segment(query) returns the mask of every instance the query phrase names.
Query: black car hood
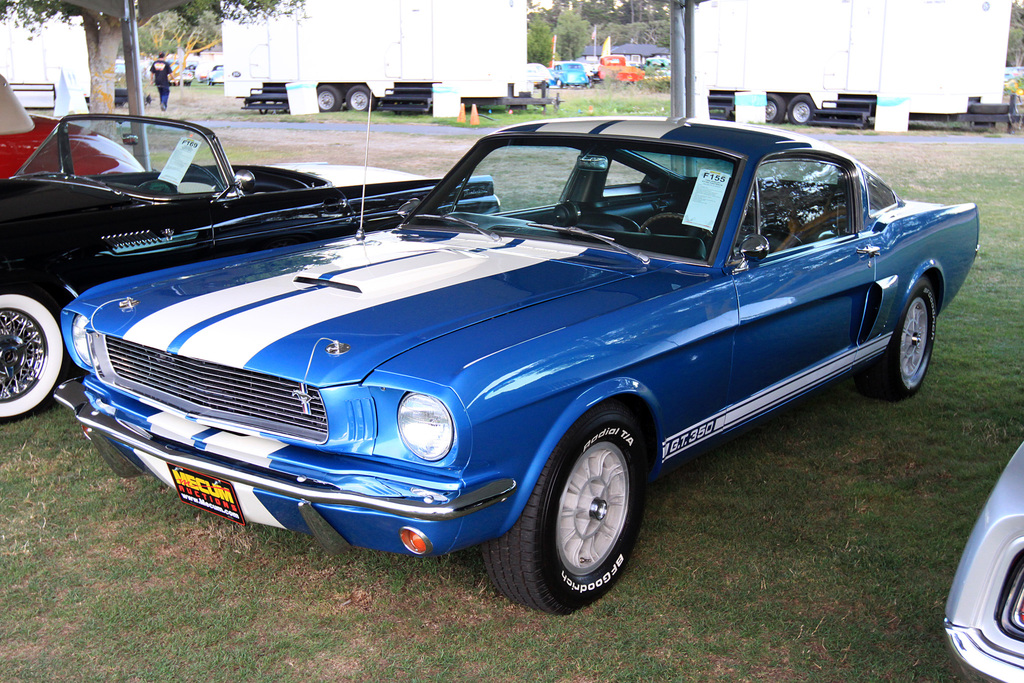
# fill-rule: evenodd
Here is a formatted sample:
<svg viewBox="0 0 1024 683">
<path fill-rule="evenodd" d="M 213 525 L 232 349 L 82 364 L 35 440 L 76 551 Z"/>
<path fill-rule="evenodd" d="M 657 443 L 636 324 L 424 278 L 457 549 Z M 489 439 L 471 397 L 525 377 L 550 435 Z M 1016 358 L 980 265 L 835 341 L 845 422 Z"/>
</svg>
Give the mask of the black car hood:
<svg viewBox="0 0 1024 683">
<path fill-rule="evenodd" d="M 3 207 L 0 217 L 0 224 L 10 223 L 31 218 L 40 218 L 68 213 L 76 213 L 98 209 L 104 209 L 135 203 L 133 198 L 106 188 L 64 180 L 16 178 L 0 180 L 0 202 Z"/>
</svg>

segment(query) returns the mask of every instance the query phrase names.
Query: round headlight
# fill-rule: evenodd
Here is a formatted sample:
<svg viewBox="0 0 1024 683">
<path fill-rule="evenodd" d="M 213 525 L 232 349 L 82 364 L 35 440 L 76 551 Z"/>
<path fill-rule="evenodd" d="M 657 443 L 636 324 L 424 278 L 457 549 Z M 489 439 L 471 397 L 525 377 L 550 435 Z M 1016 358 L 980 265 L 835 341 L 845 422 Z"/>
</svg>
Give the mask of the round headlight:
<svg viewBox="0 0 1024 683">
<path fill-rule="evenodd" d="M 424 460 L 433 461 L 439 460 L 447 455 L 452 445 L 454 436 L 454 427 L 452 419 L 444 404 L 438 399 L 422 394 L 410 393 L 403 398 L 398 409 L 398 422 L 399 432 L 406 446 L 415 454 Z"/>
<path fill-rule="evenodd" d="M 93 365 L 86 326 L 88 319 L 82 315 L 76 315 L 73 320 L 72 329 L 72 339 L 75 352 L 81 361 L 91 366 Z"/>
</svg>

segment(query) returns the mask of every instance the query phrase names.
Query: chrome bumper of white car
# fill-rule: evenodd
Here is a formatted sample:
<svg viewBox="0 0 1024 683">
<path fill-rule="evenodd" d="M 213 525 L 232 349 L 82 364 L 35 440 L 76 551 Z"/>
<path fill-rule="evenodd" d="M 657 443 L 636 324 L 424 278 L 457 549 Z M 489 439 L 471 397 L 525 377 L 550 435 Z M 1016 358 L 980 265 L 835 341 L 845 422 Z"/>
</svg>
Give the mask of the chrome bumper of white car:
<svg viewBox="0 0 1024 683">
<path fill-rule="evenodd" d="M 965 676 L 969 681 L 1006 683 L 1012 681 L 1020 681 L 1024 675 L 1024 658 L 996 649 L 989 644 L 978 629 L 963 627 L 952 624 L 947 619 L 945 623 L 946 643 Z"/>
<path fill-rule="evenodd" d="M 108 416 L 93 409 L 84 386 L 74 379 L 61 385 L 54 394 L 55 400 L 72 409 L 103 458 L 117 474 L 126 478 L 142 472 L 106 440 L 114 441 L 153 456 L 170 464 L 182 467 L 210 476 L 246 485 L 308 503 L 362 508 L 417 520 L 440 521 L 455 519 L 506 500 L 515 492 L 516 484 L 513 479 L 499 479 L 447 501 L 437 502 L 379 497 L 345 491 L 320 482 L 303 483 L 299 477 L 292 481 L 233 468 L 160 443 Z"/>
</svg>

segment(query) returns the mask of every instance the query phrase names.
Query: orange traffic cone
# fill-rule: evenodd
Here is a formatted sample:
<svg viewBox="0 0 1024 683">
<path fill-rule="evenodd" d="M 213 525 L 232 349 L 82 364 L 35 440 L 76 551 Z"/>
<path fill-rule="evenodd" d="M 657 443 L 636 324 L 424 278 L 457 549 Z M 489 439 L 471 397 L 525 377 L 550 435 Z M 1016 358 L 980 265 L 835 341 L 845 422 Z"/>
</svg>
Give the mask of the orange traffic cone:
<svg viewBox="0 0 1024 683">
<path fill-rule="evenodd" d="M 472 104 L 471 110 L 470 121 L 470 125 L 475 126 L 480 124 L 479 116 L 476 104 Z"/>
<path fill-rule="evenodd" d="M 459 113 L 457 117 L 457 123 L 466 123 L 466 112 L 464 103 L 460 103 L 460 108 Z"/>
</svg>

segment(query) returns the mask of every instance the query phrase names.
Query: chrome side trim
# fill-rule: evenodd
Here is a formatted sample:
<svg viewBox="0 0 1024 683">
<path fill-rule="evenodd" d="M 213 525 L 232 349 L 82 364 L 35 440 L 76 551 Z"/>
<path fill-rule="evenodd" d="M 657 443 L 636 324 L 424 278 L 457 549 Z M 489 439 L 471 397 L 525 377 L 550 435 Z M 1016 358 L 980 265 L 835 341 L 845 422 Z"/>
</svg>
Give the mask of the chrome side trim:
<svg viewBox="0 0 1024 683">
<path fill-rule="evenodd" d="M 204 474 L 309 503 L 357 507 L 419 520 L 440 521 L 455 519 L 504 501 L 512 495 L 518 484 L 512 479 L 506 478 L 493 481 L 443 504 L 432 504 L 415 500 L 372 497 L 364 494 L 307 485 L 276 479 L 261 474 L 239 471 L 227 466 L 165 446 L 146 436 L 141 435 L 109 416 L 92 409 L 84 385 L 73 379 L 61 385 L 53 395 L 57 401 L 73 410 L 77 419 L 86 427 L 130 448 L 141 451 L 170 464 L 191 469 Z"/>
</svg>

